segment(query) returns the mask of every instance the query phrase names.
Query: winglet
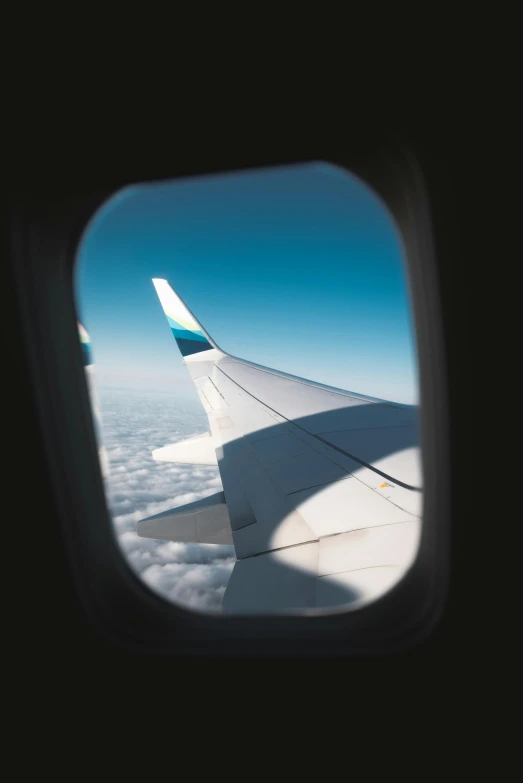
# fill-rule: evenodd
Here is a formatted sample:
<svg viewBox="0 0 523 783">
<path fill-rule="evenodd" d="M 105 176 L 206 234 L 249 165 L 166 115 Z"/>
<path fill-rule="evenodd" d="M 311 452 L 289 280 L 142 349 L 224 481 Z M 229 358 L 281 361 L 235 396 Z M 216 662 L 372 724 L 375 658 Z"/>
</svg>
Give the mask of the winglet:
<svg viewBox="0 0 523 783">
<path fill-rule="evenodd" d="M 154 285 L 164 312 L 182 355 L 186 356 L 218 347 L 206 332 L 166 280 L 162 279 L 152 279 Z"/>
<path fill-rule="evenodd" d="M 92 355 L 90 338 L 88 333 L 84 326 L 78 320 L 77 324 L 82 351 L 83 365 L 88 366 L 93 364 L 93 360 Z"/>
<path fill-rule="evenodd" d="M 87 331 L 81 322 L 77 321 L 78 332 L 82 351 L 83 363 L 87 380 L 89 396 L 90 397 L 94 420 L 96 437 L 99 444 L 99 455 L 101 470 L 103 477 L 107 478 L 109 470 L 107 454 L 105 447 L 102 443 L 101 422 L 101 417 L 98 402 L 98 397 L 95 385 L 94 374 L 94 363 L 92 354 L 90 337 Z"/>
</svg>

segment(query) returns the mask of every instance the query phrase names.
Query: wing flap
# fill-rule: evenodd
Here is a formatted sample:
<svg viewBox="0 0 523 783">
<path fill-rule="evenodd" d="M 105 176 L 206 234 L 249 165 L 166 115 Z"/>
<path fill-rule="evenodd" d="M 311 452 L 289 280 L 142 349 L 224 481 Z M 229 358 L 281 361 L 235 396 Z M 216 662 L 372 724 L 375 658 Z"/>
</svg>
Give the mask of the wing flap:
<svg viewBox="0 0 523 783">
<path fill-rule="evenodd" d="M 161 513 L 137 522 L 137 533 L 140 537 L 188 543 L 229 544 L 233 543 L 228 511 L 223 491 L 206 498 Z"/>
<path fill-rule="evenodd" d="M 187 464 L 218 465 L 217 461 L 214 441 L 209 432 L 201 435 L 157 449 L 152 451 L 152 456 L 155 461 L 182 464 Z"/>
</svg>

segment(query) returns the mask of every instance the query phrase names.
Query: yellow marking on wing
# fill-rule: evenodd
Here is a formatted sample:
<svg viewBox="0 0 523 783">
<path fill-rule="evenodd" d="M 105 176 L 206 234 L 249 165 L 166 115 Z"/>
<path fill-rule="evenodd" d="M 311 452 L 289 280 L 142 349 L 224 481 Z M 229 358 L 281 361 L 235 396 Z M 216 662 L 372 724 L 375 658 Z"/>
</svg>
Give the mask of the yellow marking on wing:
<svg viewBox="0 0 523 783">
<path fill-rule="evenodd" d="M 197 330 L 199 328 L 195 321 L 189 320 L 184 319 L 174 315 L 166 310 L 164 310 L 165 314 L 173 320 L 182 326 L 190 331 Z"/>
</svg>

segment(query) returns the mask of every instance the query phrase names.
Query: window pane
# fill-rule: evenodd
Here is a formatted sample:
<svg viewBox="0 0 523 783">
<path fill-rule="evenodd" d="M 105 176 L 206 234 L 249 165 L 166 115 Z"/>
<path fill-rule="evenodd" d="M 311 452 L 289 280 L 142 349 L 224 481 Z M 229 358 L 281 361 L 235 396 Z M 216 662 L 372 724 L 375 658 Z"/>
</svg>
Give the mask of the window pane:
<svg viewBox="0 0 523 783">
<path fill-rule="evenodd" d="M 415 559 L 420 534 L 422 490 L 416 348 L 402 238 L 387 208 L 365 183 L 337 166 L 316 163 L 129 187 L 112 197 L 93 218 L 79 246 L 76 283 L 82 342 L 91 346 L 88 370 L 98 422 L 107 498 L 119 543 L 130 563 L 148 585 L 168 599 L 198 610 L 237 613 L 356 609 L 378 599 L 399 582 Z"/>
</svg>

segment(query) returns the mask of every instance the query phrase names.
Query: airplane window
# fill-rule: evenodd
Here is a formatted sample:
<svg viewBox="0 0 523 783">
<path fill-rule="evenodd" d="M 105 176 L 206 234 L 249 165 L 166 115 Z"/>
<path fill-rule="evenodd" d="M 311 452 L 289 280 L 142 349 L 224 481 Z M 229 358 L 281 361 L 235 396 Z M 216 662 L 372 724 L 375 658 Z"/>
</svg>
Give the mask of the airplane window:
<svg viewBox="0 0 523 783">
<path fill-rule="evenodd" d="M 409 297 L 408 271 L 401 235 L 385 204 L 361 179 L 330 163 L 313 163 L 132 186 L 117 193 L 92 217 L 77 251 L 76 286 L 79 332 L 100 444 L 101 467 L 116 537 L 131 566 L 150 588 L 172 601 L 198 611 L 237 614 L 310 613 L 355 610 L 375 601 L 399 583 L 416 558 L 421 528 L 422 490 L 416 338 Z"/>
</svg>

